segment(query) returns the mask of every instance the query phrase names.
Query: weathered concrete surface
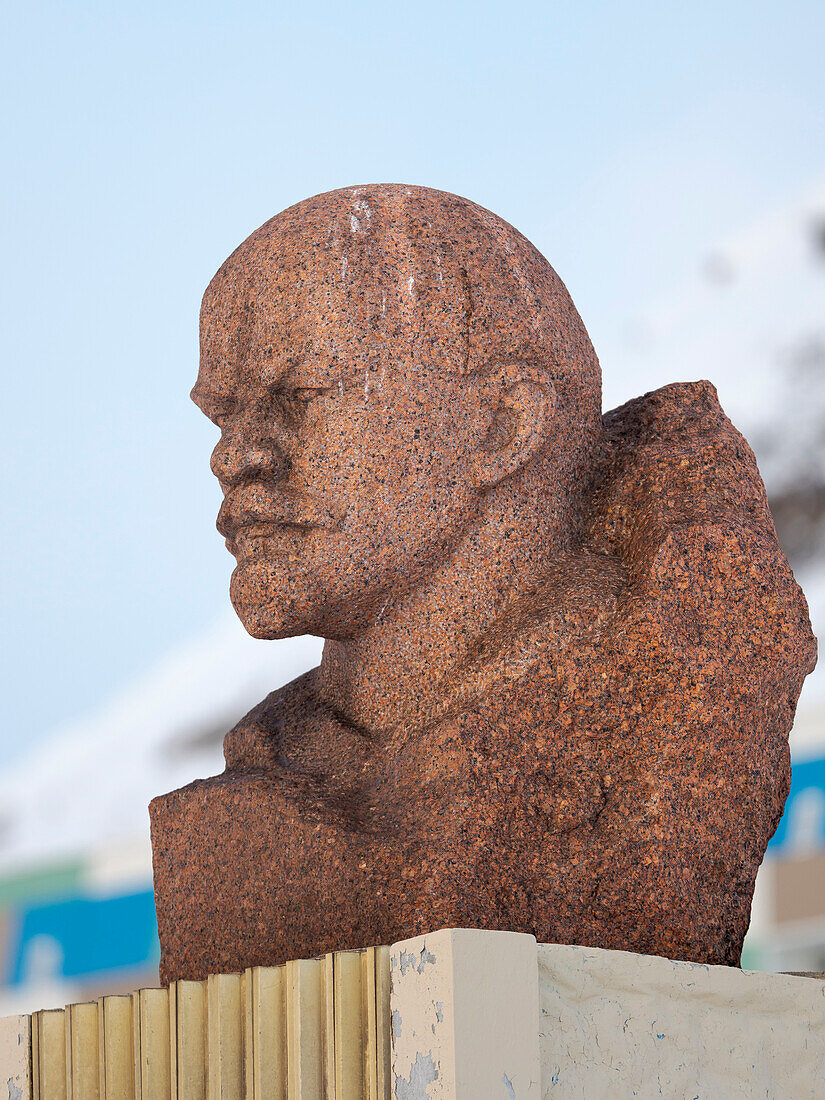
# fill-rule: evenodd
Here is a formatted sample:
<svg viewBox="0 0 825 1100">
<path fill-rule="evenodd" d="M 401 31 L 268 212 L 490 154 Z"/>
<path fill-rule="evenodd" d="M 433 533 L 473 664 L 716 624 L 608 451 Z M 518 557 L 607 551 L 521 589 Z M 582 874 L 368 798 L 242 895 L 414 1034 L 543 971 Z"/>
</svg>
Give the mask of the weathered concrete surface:
<svg viewBox="0 0 825 1100">
<path fill-rule="evenodd" d="M 29 1100 L 32 1094 L 31 1023 L 31 1017 L 27 1015 L 17 1015 L 0 1019 L 0 1100 Z"/>
<path fill-rule="evenodd" d="M 525 1097 L 547 1100 L 593 1100 L 600 1097 L 681 1100 L 800 1100 L 825 1096 L 825 983 L 814 979 L 750 972 L 622 952 L 558 945 L 536 945 L 530 936 L 453 928 L 398 943 L 391 948 L 394 1100 L 508 1100 Z"/>
<path fill-rule="evenodd" d="M 393 1100 L 539 1100 L 538 995 L 536 945 L 533 936 L 462 929 L 448 929 L 394 944 L 391 951 L 391 1005 L 393 1036 Z"/>
<path fill-rule="evenodd" d="M 598 949 L 551 945 L 538 945 L 542 1100 L 591 1100 L 595 1097 L 696 1100 L 757 1100 L 799 1100 L 825 1096 L 825 983 L 813 979 L 751 972 Z"/>
</svg>

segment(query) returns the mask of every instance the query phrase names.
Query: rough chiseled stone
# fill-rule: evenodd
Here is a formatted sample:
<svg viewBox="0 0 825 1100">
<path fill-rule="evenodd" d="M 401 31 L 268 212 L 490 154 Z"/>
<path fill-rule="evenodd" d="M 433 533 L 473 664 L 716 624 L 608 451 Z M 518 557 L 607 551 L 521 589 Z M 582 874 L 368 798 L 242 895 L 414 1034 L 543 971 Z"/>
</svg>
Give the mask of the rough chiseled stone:
<svg viewBox="0 0 825 1100">
<path fill-rule="evenodd" d="M 217 522 L 236 558 L 232 602 L 251 634 L 274 638 L 310 632 L 327 638 L 322 665 L 267 697 L 226 736 L 226 773 L 157 798 L 151 805 L 157 906 L 165 981 L 410 937 L 446 925 L 525 931 L 546 942 L 577 943 L 728 964 L 738 963 L 757 869 L 782 811 L 790 776 L 787 737 L 802 682 L 816 660 L 806 606 L 777 541 L 753 455 L 705 382 L 668 386 L 601 417 L 600 368 L 578 314 L 553 269 L 515 229 L 467 200 L 423 188 L 381 185 L 335 191 L 303 202 L 261 226 L 222 266 L 203 299 L 201 371 L 192 396 L 222 429 L 211 463 L 226 496 Z"/>
</svg>

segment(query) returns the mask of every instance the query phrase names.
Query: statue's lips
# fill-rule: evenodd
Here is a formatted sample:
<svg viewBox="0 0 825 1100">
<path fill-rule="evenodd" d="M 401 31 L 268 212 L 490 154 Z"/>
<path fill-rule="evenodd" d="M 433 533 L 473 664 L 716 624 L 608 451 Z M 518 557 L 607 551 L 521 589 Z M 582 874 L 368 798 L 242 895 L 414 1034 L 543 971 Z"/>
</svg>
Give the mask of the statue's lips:
<svg viewBox="0 0 825 1100">
<path fill-rule="evenodd" d="M 248 486 L 227 495 L 219 511 L 216 526 L 227 541 L 228 548 L 234 553 L 238 543 L 253 545 L 261 539 L 271 538 L 281 532 L 290 531 L 295 533 L 303 529 L 318 527 L 332 529 L 338 526 L 340 519 L 329 507 L 318 507 L 302 496 L 273 491 L 264 486 Z"/>
<path fill-rule="evenodd" d="M 268 556 L 272 553 L 291 552 L 299 549 L 296 540 L 313 525 L 289 523 L 260 523 L 241 526 L 231 537 L 226 538 L 227 549 L 239 560 L 260 555 Z"/>
</svg>

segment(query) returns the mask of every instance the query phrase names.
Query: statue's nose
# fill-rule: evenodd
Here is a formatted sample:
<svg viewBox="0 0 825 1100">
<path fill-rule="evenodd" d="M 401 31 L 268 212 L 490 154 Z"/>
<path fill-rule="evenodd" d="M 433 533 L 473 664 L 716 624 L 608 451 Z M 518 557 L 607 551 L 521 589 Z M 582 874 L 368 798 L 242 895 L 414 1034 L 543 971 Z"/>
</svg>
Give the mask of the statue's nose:
<svg viewBox="0 0 825 1100">
<path fill-rule="evenodd" d="M 288 459 L 271 440 L 254 440 L 242 439 L 233 433 L 225 433 L 212 452 L 210 464 L 212 471 L 222 485 L 235 486 L 257 479 L 280 480 L 286 472 L 288 465 Z"/>
</svg>

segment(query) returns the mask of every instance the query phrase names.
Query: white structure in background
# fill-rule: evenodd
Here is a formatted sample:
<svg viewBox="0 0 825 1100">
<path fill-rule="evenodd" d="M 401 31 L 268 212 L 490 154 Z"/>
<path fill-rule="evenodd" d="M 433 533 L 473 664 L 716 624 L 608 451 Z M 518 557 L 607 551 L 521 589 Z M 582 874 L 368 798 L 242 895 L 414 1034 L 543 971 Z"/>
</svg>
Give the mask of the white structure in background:
<svg viewBox="0 0 825 1100">
<path fill-rule="evenodd" d="M 707 378 L 716 385 L 724 409 L 753 445 L 772 500 L 802 489 L 815 501 L 825 502 L 825 179 L 784 208 L 710 251 L 704 269 L 631 319 L 624 332 L 600 340 L 607 408 L 669 382 Z M 825 778 L 820 782 L 815 762 L 825 756 L 825 658 L 804 686 L 790 743 L 798 775 L 813 773 L 816 784 L 794 793 L 788 807 L 788 829 L 781 846 L 770 850 L 759 876 L 748 943 L 754 965 L 781 970 L 825 970 Z M 825 511 L 821 502 L 814 548 L 804 561 L 795 563 L 797 577 L 808 599 L 815 634 L 825 634 Z"/>
<path fill-rule="evenodd" d="M 104 889 L 112 880 L 151 880 L 147 804 L 155 795 L 223 770 L 222 743 L 224 733 L 267 694 L 319 663 L 322 642 L 310 636 L 271 644 L 251 639 L 230 610 L 203 636 L 167 656 L 155 670 L 109 700 L 91 718 L 65 726 L 2 776 L 0 790 L 4 823 L 0 837 L 0 876 L 38 862 L 97 852 L 89 870 L 95 884 Z"/>
<path fill-rule="evenodd" d="M 267 644 L 252 640 L 230 611 L 203 636 L 166 657 L 155 670 L 116 695 L 87 720 L 67 725 L 0 778 L 0 956 L 0 1015 L 51 1007 L 157 982 L 148 805 L 153 796 L 223 770 L 222 743 L 224 732 L 267 694 L 317 664 L 322 643 L 313 637 Z"/>
<path fill-rule="evenodd" d="M 707 378 L 717 387 L 723 408 L 752 444 L 771 497 L 782 495 L 800 481 L 825 487 L 825 180 L 818 181 L 794 202 L 709 251 L 705 268 L 678 288 L 640 310 L 619 333 L 602 335 L 600 349 L 605 381 L 605 408 L 615 406 L 638 394 L 671 382 Z M 793 750 L 808 755 L 825 748 L 825 660 L 806 683 L 792 741 Z M 822 553 L 795 570 L 808 598 L 815 634 L 825 635 L 825 539 Z"/>
</svg>

